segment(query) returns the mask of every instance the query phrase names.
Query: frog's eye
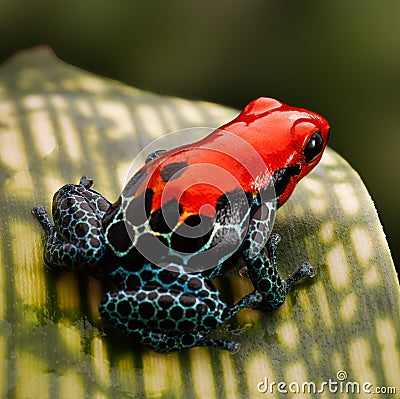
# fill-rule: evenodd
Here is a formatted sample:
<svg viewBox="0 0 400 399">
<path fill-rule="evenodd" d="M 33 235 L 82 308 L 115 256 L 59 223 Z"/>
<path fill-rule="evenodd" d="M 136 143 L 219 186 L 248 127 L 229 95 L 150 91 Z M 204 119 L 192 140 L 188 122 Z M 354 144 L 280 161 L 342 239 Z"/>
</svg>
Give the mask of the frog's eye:
<svg viewBox="0 0 400 399">
<path fill-rule="evenodd" d="M 312 134 L 312 135 L 307 142 L 305 146 L 304 153 L 306 161 L 306 162 L 310 163 L 310 162 L 314 161 L 321 152 L 323 148 L 323 141 L 321 133 L 318 131 Z"/>
</svg>

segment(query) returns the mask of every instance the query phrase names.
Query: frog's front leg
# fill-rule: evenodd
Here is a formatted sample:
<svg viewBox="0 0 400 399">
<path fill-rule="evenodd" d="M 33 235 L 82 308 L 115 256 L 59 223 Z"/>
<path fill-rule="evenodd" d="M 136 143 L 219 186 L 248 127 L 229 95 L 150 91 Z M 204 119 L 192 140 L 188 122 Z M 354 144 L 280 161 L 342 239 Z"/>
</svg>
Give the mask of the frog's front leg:
<svg viewBox="0 0 400 399">
<path fill-rule="evenodd" d="M 297 281 L 305 277 L 312 277 L 316 274 L 314 268 L 307 262 L 303 263 L 297 271 L 292 276 L 285 280 L 281 278 L 278 270 L 276 250 L 281 237 L 277 234 L 271 235 L 267 241 L 269 230 L 265 227 L 265 221 L 259 216 L 266 212 L 256 212 L 255 216 L 250 223 L 249 233 L 245 240 L 243 253 L 246 264 L 246 273 L 251 280 L 255 288 L 262 296 L 263 300 L 251 306 L 254 309 L 277 309 L 283 304 L 290 289 Z M 263 250 L 259 243 L 266 242 L 267 251 Z"/>
<path fill-rule="evenodd" d="M 54 195 L 52 208 L 54 221 L 53 225 L 44 207 L 40 206 L 35 207 L 32 211 L 46 232 L 46 244 L 44 250 L 45 263 L 52 269 L 67 270 L 75 270 L 96 264 L 104 254 L 104 240 L 101 223 L 103 216 L 111 204 L 106 199 L 96 192 L 90 189 L 93 181 L 83 176 L 78 185 L 68 184 L 64 186 Z"/>
</svg>

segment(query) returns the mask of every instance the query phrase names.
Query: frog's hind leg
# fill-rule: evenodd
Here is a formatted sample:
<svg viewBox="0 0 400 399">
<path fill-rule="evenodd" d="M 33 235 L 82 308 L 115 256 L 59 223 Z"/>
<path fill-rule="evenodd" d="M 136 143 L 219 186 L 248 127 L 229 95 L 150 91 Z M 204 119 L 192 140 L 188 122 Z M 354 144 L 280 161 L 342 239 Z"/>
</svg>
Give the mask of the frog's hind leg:
<svg viewBox="0 0 400 399">
<path fill-rule="evenodd" d="M 78 185 L 68 184 L 63 187 L 53 196 L 53 212 L 54 226 L 43 206 L 36 206 L 32 211 L 46 232 L 46 244 L 44 250 L 45 263 L 52 269 L 67 270 L 80 269 L 95 264 L 101 259 L 104 249 L 104 239 L 101 226 L 101 219 L 111 204 L 101 195 L 90 189 L 93 181 L 83 176 Z"/>
<path fill-rule="evenodd" d="M 240 344 L 236 342 L 232 341 L 216 340 L 205 337 L 198 333 L 186 333 L 180 334 L 155 332 L 150 330 L 143 330 L 137 333 L 140 337 L 141 344 L 154 350 L 161 353 L 166 353 L 196 347 L 212 347 L 226 350 L 232 353 L 237 353 L 240 348 Z"/>
<path fill-rule="evenodd" d="M 263 299 L 259 293 L 248 294 L 232 307 L 228 307 L 219 297 L 217 292 L 211 292 L 203 297 L 186 291 L 156 286 L 145 286 L 131 290 L 117 290 L 106 293 L 99 305 L 99 312 L 119 332 L 132 338 L 136 342 L 160 352 L 167 352 L 194 347 L 215 347 L 235 352 L 239 349 L 239 345 L 235 342 L 210 339 L 205 335 L 235 315 L 244 308 L 249 307 Z"/>
</svg>

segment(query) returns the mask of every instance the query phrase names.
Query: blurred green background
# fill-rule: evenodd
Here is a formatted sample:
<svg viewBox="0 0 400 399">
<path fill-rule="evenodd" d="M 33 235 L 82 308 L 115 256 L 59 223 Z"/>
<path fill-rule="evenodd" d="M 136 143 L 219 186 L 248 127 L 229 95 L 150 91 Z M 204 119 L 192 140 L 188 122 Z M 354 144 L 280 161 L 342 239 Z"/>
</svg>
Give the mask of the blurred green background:
<svg viewBox="0 0 400 399">
<path fill-rule="evenodd" d="M 18 50 L 39 44 L 49 44 L 59 57 L 66 61 L 97 73 L 117 79 L 134 86 L 162 93 L 207 100 L 241 108 L 250 100 L 262 95 L 275 97 L 290 104 L 312 109 L 327 117 L 332 126 L 330 146 L 343 155 L 361 175 L 377 206 L 396 264 L 400 258 L 398 243 L 400 234 L 399 212 L 396 207 L 399 202 L 400 134 L 400 0 L 352 0 L 298 1 L 256 0 L 244 1 L 220 0 L 186 1 L 166 0 L 162 1 L 80 0 L 58 1 L 0 0 L 0 62 Z"/>
</svg>

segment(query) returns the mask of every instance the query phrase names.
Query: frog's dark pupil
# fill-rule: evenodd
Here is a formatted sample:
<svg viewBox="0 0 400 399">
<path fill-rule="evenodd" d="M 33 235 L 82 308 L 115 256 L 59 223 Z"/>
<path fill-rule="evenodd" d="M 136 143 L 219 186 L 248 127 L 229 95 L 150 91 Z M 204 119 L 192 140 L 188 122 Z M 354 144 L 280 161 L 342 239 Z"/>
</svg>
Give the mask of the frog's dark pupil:
<svg viewBox="0 0 400 399">
<path fill-rule="evenodd" d="M 316 158 L 320 153 L 323 147 L 323 140 L 320 132 L 318 131 L 311 136 L 306 145 L 305 148 L 304 152 L 305 158 L 307 162 L 311 162 L 315 160 Z"/>
</svg>

